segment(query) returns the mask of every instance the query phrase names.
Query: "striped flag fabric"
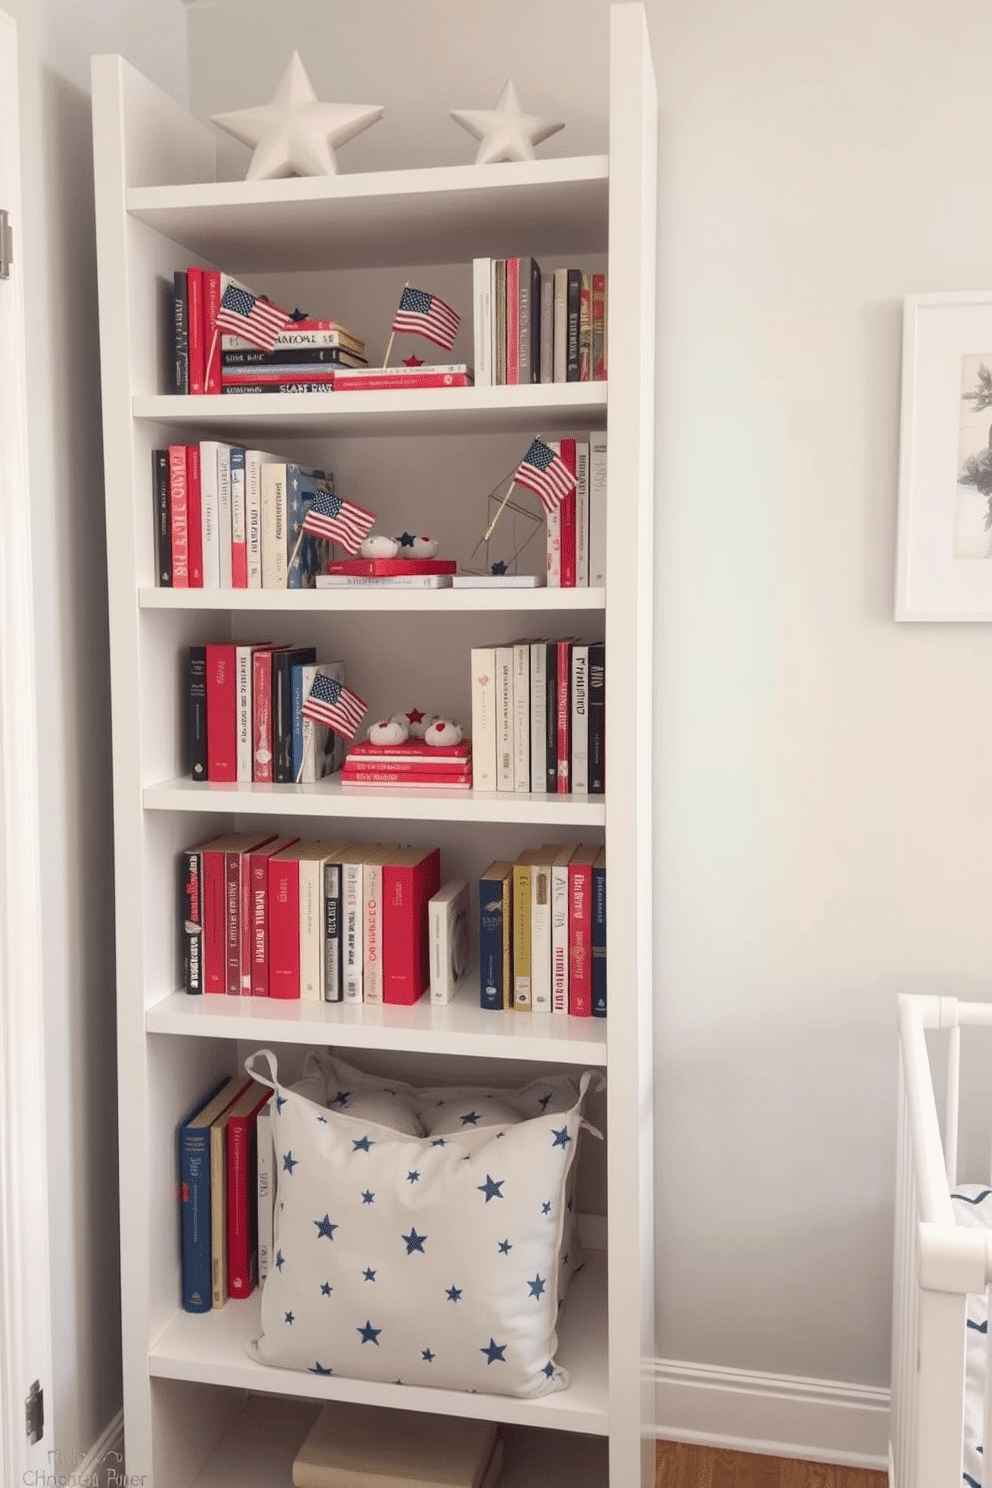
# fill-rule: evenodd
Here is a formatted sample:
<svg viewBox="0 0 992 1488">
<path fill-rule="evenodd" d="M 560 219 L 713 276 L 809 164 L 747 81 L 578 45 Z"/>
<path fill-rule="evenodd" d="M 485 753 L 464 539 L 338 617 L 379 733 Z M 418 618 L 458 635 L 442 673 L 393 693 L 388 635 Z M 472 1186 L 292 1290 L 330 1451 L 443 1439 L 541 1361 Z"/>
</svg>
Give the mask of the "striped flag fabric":
<svg viewBox="0 0 992 1488">
<path fill-rule="evenodd" d="M 319 538 L 334 542 L 351 554 L 356 553 L 361 543 L 371 530 L 376 520 L 375 514 L 327 490 L 318 490 L 304 516 L 302 524 L 302 530 Z"/>
<path fill-rule="evenodd" d="M 349 740 L 353 738 L 367 710 L 366 702 L 355 692 L 334 678 L 318 674 L 301 709 L 302 717 L 315 723 L 323 725 Z"/>
<path fill-rule="evenodd" d="M 553 513 L 564 499 L 576 486 L 576 479 L 557 453 L 541 440 L 535 438 L 515 472 L 512 480 L 536 493 L 548 513 Z"/>
<path fill-rule="evenodd" d="M 222 297 L 215 324 L 217 332 L 238 335 L 263 351 L 271 352 L 280 333 L 291 321 L 291 313 L 233 282 L 227 286 Z"/>
<path fill-rule="evenodd" d="M 460 316 L 438 296 L 407 286 L 403 290 L 392 328 L 393 333 L 405 333 L 419 335 L 448 351 L 452 348 L 460 322 Z"/>
</svg>

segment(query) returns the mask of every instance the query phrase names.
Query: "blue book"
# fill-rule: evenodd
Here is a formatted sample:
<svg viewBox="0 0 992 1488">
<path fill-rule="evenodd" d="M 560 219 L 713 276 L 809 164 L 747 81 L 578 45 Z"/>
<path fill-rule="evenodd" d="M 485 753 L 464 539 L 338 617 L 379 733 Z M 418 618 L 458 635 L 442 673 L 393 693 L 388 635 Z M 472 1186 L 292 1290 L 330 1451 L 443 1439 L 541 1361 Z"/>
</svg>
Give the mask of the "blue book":
<svg viewBox="0 0 992 1488">
<path fill-rule="evenodd" d="M 251 1082 L 245 1077 L 232 1076 L 221 1080 L 181 1123 L 179 1131 L 181 1284 L 181 1302 L 186 1311 L 197 1313 L 210 1311 L 212 1305 L 212 1263 L 210 1157 L 210 1126 Z"/>
<path fill-rule="evenodd" d="M 293 783 L 297 779 L 293 764 L 295 721 L 299 710 L 294 713 L 292 691 L 293 669 L 302 664 L 316 662 L 316 649 L 312 646 L 272 651 L 272 682 L 273 778 L 276 783 Z"/>
<path fill-rule="evenodd" d="M 593 885 L 591 938 L 592 946 L 592 998 L 591 1011 L 593 1017 L 605 1017 L 607 1013 L 607 961 L 606 938 L 606 874 L 605 849 L 600 851 L 594 862 L 592 871 Z"/>
<path fill-rule="evenodd" d="M 479 878 L 479 953 L 480 1007 L 489 1010 L 500 1011 L 509 1006 L 508 996 L 511 983 L 510 948 L 512 943 L 510 919 L 512 864 L 495 862 Z"/>
<path fill-rule="evenodd" d="M 294 555 L 304 516 L 317 490 L 334 490 L 333 476 L 295 464 L 286 463 L 287 549 L 290 560 L 287 573 L 287 589 L 315 588 L 316 573 L 323 568 L 318 539 L 309 533 L 304 536 L 298 552 Z"/>
</svg>

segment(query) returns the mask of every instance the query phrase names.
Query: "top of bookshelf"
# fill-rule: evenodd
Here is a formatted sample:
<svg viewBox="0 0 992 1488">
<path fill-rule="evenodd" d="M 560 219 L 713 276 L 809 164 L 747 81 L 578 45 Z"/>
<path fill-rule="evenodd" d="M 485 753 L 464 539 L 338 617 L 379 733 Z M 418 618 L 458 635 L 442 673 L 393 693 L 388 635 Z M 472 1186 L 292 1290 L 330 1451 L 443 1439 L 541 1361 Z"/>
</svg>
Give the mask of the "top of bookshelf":
<svg viewBox="0 0 992 1488">
<path fill-rule="evenodd" d="M 608 156 L 588 156 L 471 166 L 451 166 L 334 176 L 130 187 L 125 195 L 128 214 L 196 255 L 235 274 L 291 269 L 369 267 L 467 261 L 476 256 L 545 255 L 606 252 L 608 236 Z"/>
</svg>

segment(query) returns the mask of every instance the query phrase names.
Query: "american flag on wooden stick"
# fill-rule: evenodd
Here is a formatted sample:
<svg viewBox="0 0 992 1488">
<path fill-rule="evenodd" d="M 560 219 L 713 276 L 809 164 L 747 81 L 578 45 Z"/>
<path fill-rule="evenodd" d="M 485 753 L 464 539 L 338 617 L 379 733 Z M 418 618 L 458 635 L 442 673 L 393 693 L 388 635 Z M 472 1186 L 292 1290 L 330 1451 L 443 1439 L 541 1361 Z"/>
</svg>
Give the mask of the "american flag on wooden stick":
<svg viewBox="0 0 992 1488">
<path fill-rule="evenodd" d="M 529 489 L 537 495 L 548 512 L 553 513 L 561 502 L 576 487 L 576 479 L 559 455 L 540 439 L 535 439 L 515 471 L 513 479 L 517 483 Z"/>
<path fill-rule="evenodd" d="M 227 286 L 222 297 L 215 324 L 218 332 L 237 335 L 263 351 L 272 352 L 279 333 L 292 321 L 291 313 L 233 282 Z"/>
<path fill-rule="evenodd" d="M 438 296 L 407 286 L 403 290 L 392 328 L 393 333 L 407 333 L 421 336 L 446 350 L 450 350 L 454 342 L 460 322 L 460 316 Z"/>
<path fill-rule="evenodd" d="M 367 710 L 366 702 L 356 693 L 334 678 L 318 674 L 302 707 L 302 717 L 318 724 L 324 725 L 347 739 L 353 738 Z"/>
<path fill-rule="evenodd" d="M 315 536 L 336 543 L 350 553 L 355 553 L 374 525 L 376 518 L 375 514 L 327 490 L 318 490 L 303 519 L 302 530 Z"/>
</svg>

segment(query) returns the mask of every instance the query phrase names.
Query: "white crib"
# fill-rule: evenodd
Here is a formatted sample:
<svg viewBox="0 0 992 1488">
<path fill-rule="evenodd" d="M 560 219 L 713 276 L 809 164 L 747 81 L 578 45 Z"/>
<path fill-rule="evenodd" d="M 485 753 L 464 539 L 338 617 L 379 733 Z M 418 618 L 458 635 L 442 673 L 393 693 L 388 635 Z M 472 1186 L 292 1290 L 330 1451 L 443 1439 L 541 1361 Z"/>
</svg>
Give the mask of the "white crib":
<svg viewBox="0 0 992 1488">
<path fill-rule="evenodd" d="M 966 1403 L 977 1441 L 983 1420 L 991 1420 L 992 1370 L 988 1365 L 989 1327 L 980 1338 L 973 1318 L 987 1314 L 988 1286 L 992 1278 L 992 1230 L 962 1227 L 956 1220 L 951 1195 L 959 1186 L 958 1159 L 961 1027 L 992 1027 L 992 1004 L 965 1003 L 949 997 L 899 997 L 899 1090 L 896 1187 L 890 1457 L 890 1480 L 895 1488 L 966 1488 L 971 1481 L 992 1488 L 992 1467 L 964 1474 Z M 942 1141 L 927 1036 L 925 1029 L 945 1029 L 945 1110 Z M 966 1402 L 966 1357 L 969 1305 L 972 1311 L 971 1361 Z M 977 1305 L 967 1294 L 982 1294 Z"/>
</svg>

